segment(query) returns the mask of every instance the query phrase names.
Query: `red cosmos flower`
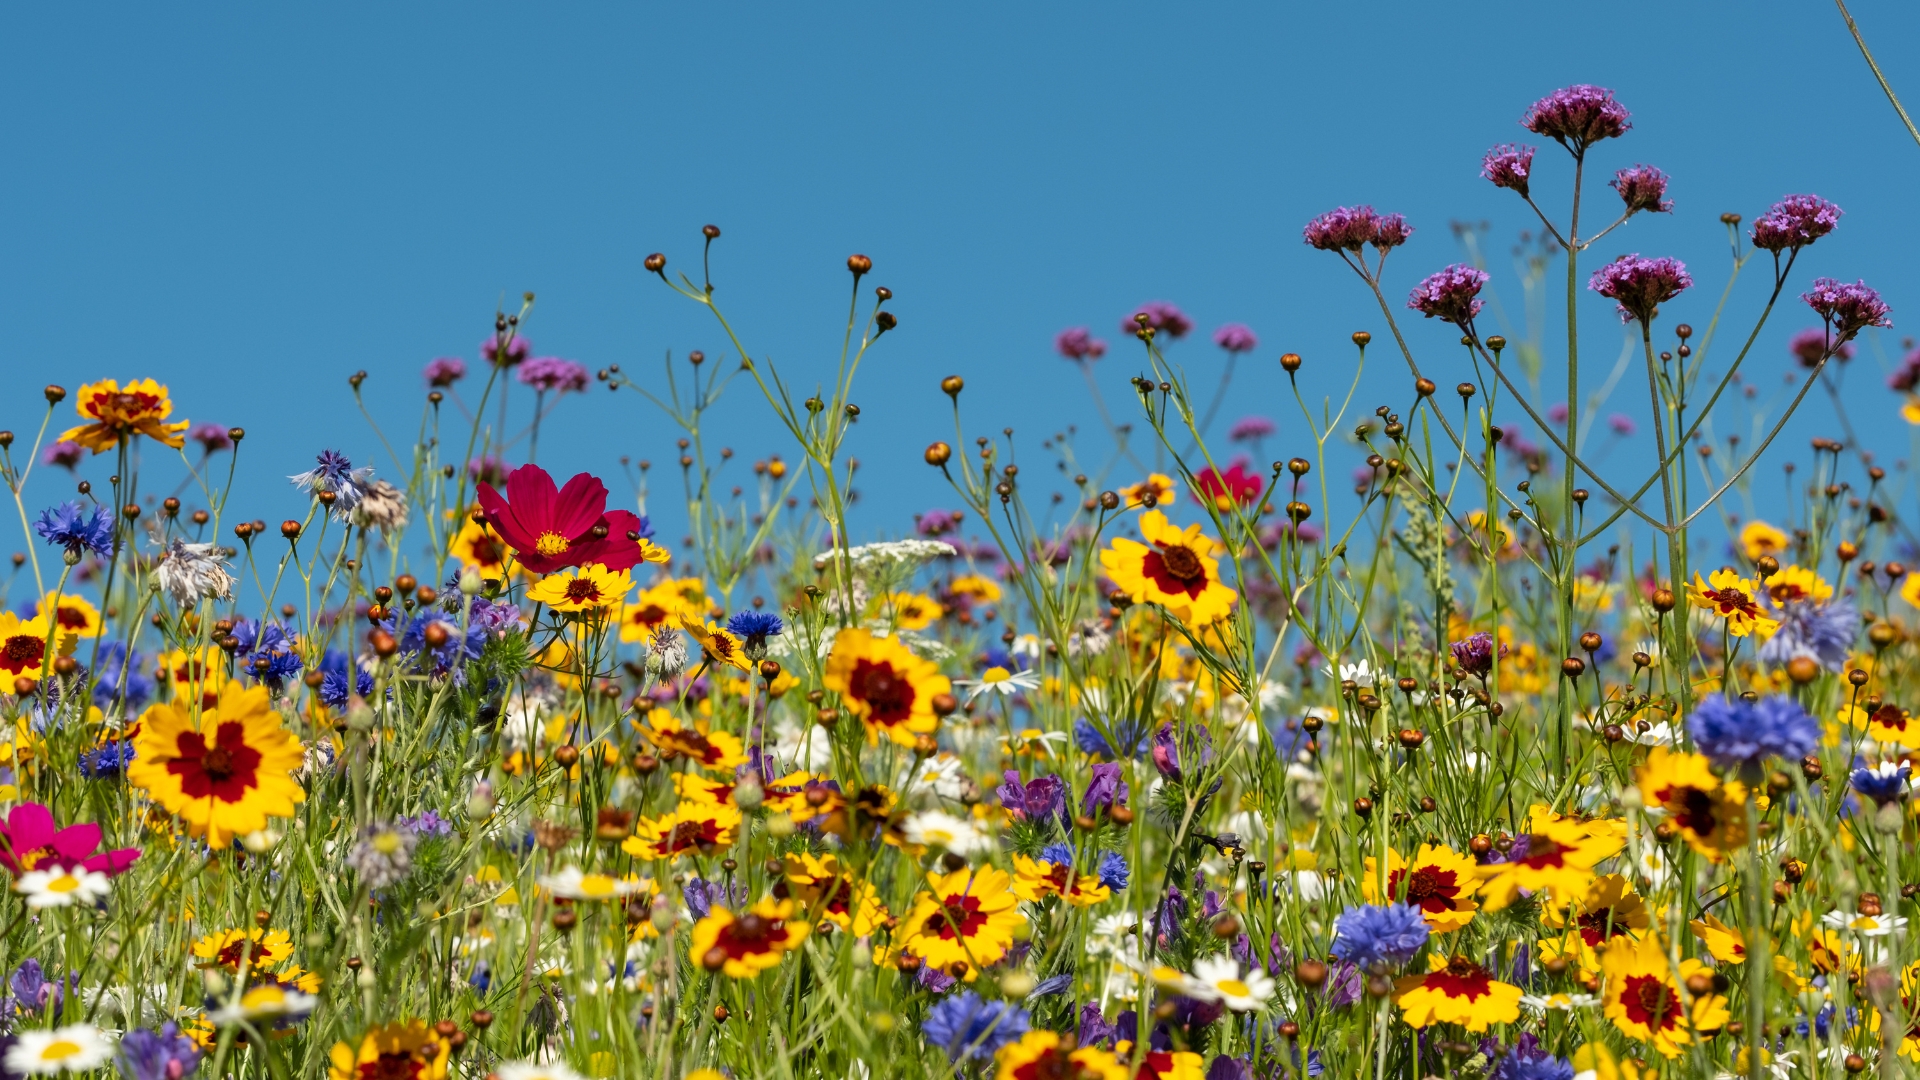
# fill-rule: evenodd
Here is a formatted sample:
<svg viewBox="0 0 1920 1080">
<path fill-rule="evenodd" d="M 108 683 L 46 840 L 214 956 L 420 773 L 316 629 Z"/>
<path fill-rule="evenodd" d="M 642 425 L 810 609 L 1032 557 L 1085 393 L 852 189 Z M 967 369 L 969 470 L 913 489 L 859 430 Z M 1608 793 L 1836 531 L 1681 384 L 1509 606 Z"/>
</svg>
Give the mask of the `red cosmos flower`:
<svg viewBox="0 0 1920 1080">
<path fill-rule="evenodd" d="M 48 807 L 35 803 L 23 803 L 13 809 L 6 819 L 0 821 L 0 864 L 16 874 L 53 865 L 102 873 L 113 877 L 127 870 L 140 855 L 138 848 L 118 849 L 94 856 L 103 838 L 98 824 L 88 823 L 58 829 Z"/>
<path fill-rule="evenodd" d="M 517 559 L 524 568 L 539 574 L 598 562 L 613 573 L 632 568 L 642 560 L 643 550 L 636 537 L 646 529 L 639 516 L 624 510 L 606 511 L 607 490 L 600 480 L 587 473 L 577 474 L 558 490 L 549 473 L 531 463 L 515 470 L 506 478 L 504 499 L 490 484 L 480 483 L 477 493 L 487 522 L 515 551 Z"/>
<path fill-rule="evenodd" d="M 1248 458 L 1237 458 L 1223 471 L 1215 467 L 1210 467 L 1196 475 L 1196 483 L 1190 495 L 1195 502 L 1205 505 L 1210 501 L 1219 512 L 1228 512 L 1235 506 L 1250 506 L 1259 500 L 1265 485 L 1262 478 L 1248 469 Z"/>
</svg>

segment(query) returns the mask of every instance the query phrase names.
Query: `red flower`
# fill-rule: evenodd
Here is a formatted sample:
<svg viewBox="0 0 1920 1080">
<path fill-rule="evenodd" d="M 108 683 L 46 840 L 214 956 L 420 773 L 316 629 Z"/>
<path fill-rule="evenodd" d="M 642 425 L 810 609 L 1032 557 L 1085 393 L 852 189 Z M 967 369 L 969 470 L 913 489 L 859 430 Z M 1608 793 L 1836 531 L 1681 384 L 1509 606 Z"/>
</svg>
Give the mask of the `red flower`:
<svg viewBox="0 0 1920 1080">
<path fill-rule="evenodd" d="M 480 483 L 477 493 L 488 524 L 515 550 L 518 561 L 526 569 L 540 574 L 597 562 L 614 573 L 631 568 L 642 560 L 643 549 L 638 539 L 645 526 L 635 514 L 622 510 L 606 511 L 607 490 L 600 480 L 584 472 L 574 476 L 559 490 L 548 472 L 534 465 L 525 465 L 513 471 L 506 479 L 504 499 L 490 484 Z"/>
<path fill-rule="evenodd" d="M 1195 487 L 1191 494 L 1195 502 L 1204 505 L 1210 502 L 1221 512 L 1230 511 L 1235 505 L 1249 506 L 1258 501 L 1265 486 L 1263 478 L 1247 469 L 1247 459 L 1240 458 L 1233 461 L 1226 470 L 1210 467 L 1196 475 Z"/>
</svg>

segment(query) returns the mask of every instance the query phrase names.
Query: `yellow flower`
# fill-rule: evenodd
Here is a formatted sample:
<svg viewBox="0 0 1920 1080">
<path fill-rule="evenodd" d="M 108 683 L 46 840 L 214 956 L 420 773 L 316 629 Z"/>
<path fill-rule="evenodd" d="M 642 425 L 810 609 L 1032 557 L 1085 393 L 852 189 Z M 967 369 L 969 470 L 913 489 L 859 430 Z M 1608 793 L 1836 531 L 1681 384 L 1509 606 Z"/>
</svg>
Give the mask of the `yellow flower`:
<svg viewBox="0 0 1920 1080">
<path fill-rule="evenodd" d="M 1744 963 L 1746 955 L 1743 933 L 1737 929 L 1728 927 L 1714 916 L 1708 914 L 1689 923 L 1690 928 L 1715 959 L 1724 963 L 1739 964 Z"/>
<path fill-rule="evenodd" d="M 271 708 L 268 688 L 229 684 L 221 690 L 216 707 L 196 720 L 174 704 L 155 704 L 143 713 L 133 761 L 127 767 L 127 779 L 167 811 L 184 819 L 191 835 L 203 836 L 215 850 L 229 846 L 235 837 L 264 829 L 270 817 L 291 817 L 306 793 L 290 774 L 303 763 L 301 742 L 282 726 L 280 715 Z"/>
<path fill-rule="evenodd" d="M 1593 866 L 1621 850 L 1624 841 L 1612 835 L 1597 835 L 1585 825 L 1566 819 L 1535 822 L 1525 837 L 1525 854 L 1479 868 L 1484 880 L 1481 889 L 1487 910 L 1492 911 L 1507 907 L 1523 890 L 1551 893 L 1554 900 L 1565 904 L 1585 893 L 1594 879 Z"/>
<path fill-rule="evenodd" d="M 1702 581 L 1697 573 L 1687 589 L 1691 605 L 1711 612 L 1726 620 L 1728 632 L 1734 637 L 1745 637 L 1756 632 L 1763 638 L 1769 637 L 1780 626 L 1777 621 L 1768 617 L 1755 600 L 1758 585 L 1730 568 L 1715 570 L 1707 581 Z"/>
<path fill-rule="evenodd" d="M 1911 606 L 1920 607 L 1920 573 L 1909 573 L 1902 581 L 1900 588 L 1900 597 Z"/>
<path fill-rule="evenodd" d="M 71 655 L 77 644 L 77 636 L 63 629 L 55 633 L 44 614 L 23 621 L 12 612 L 0 611 L 0 670 L 7 678 L 0 686 L 0 692 L 13 692 L 12 680 L 19 678 L 40 679 L 45 678 L 50 633 L 54 638 L 52 645 L 56 656 Z"/>
<path fill-rule="evenodd" d="M 1062 1044 L 1062 1036 L 1052 1031 L 1028 1030 L 1019 1041 L 1004 1045 L 997 1055 L 998 1065 L 996 1080 L 1128 1080 L 1127 1066 L 1113 1053 L 1095 1046 L 1077 1047 Z"/>
<path fill-rule="evenodd" d="M 167 388 L 151 379 L 129 381 L 124 390 L 114 378 L 81 386 L 76 398 L 77 413 L 89 422 L 68 429 L 59 436 L 59 441 L 73 441 L 98 454 L 117 448 L 123 438 L 143 434 L 171 448 L 180 448 L 184 443 L 183 433 L 191 424 L 185 420 L 170 424 L 164 422 L 173 410 Z"/>
<path fill-rule="evenodd" d="M 1172 503 L 1175 499 L 1175 486 L 1170 476 L 1153 472 L 1146 480 L 1120 489 L 1118 493 L 1127 509 L 1145 508 Z"/>
<path fill-rule="evenodd" d="M 629 573 L 626 569 L 614 574 L 599 564 L 591 564 L 574 570 L 549 573 L 527 590 L 527 597 L 563 612 L 576 612 L 605 609 L 621 603 L 634 586 Z"/>
<path fill-rule="evenodd" d="M 1106 901 L 1111 895 L 1111 890 L 1094 875 L 1075 875 L 1072 864 L 1032 859 L 1017 853 L 1014 857 L 1015 871 L 1014 890 L 1022 899 L 1036 902 L 1051 896 L 1062 896 L 1074 907 L 1090 907 Z"/>
<path fill-rule="evenodd" d="M 1695 850 L 1717 862 L 1746 843 L 1745 787 L 1737 781 L 1721 782 L 1704 756 L 1655 747 L 1635 775 L 1645 806 L 1665 811 L 1668 820 Z"/>
<path fill-rule="evenodd" d="M 1825 601 L 1833 595 L 1833 588 L 1813 570 L 1790 564 L 1765 580 L 1765 591 L 1770 602 L 1777 607 L 1790 602 L 1805 600 Z"/>
<path fill-rule="evenodd" d="M 1754 520 L 1747 523 L 1740 532 L 1739 542 L 1748 560 L 1755 561 L 1764 556 L 1779 556 L 1785 552 L 1789 544 L 1789 536 L 1779 529 L 1763 521 Z"/>
<path fill-rule="evenodd" d="M 237 975 L 245 964 L 252 971 L 277 968 L 292 956 L 293 948 L 290 936 L 285 930 L 252 928 L 247 930 L 234 929 L 202 936 L 189 947 L 198 967 L 222 969 L 231 975 Z"/>
<path fill-rule="evenodd" d="M 990 603 L 998 602 L 1002 596 L 1002 591 L 999 585 L 991 579 L 981 575 L 974 574 L 957 577 L 950 584 L 947 591 L 950 595 L 957 597 L 966 597 L 979 602 Z"/>
<path fill-rule="evenodd" d="M 229 678 L 224 655 L 215 645 L 192 651 L 177 649 L 161 655 L 160 668 L 170 689 L 170 698 L 184 709 L 212 709 Z"/>
<path fill-rule="evenodd" d="M 945 614 L 945 607 L 930 597 L 921 594 L 905 592 L 895 592 L 886 597 L 880 610 L 892 612 L 894 624 L 900 630 L 920 630 L 926 628 Z"/>
<path fill-rule="evenodd" d="M 1583 969 L 1598 970 L 1601 951 L 1613 940 L 1623 936 L 1632 937 L 1648 929 L 1650 918 L 1644 900 L 1634 891 L 1631 881 L 1622 875 L 1609 874 L 1596 878 L 1585 894 L 1566 904 L 1556 903 L 1542 908 L 1542 923 L 1547 926 L 1566 929 L 1572 939 L 1579 943 L 1578 958 Z"/>
<path fill-rule="evenodd" d="M 740 811 L 732 805 L 694 802 L 683 802 L 672 811 L 658 818 L 643 818 L 637 823 L 635 835 L 623 841 L 621 850 L 637 858 L 651 860 L 672 858 L 689 851 L 702 855 L 732 846 L 741 818 Z"/>
<path fill-rule="evenodd" d="M 676 616 L 682 629 L 701 646 L 704 663 L 710 666 L 730 666 L 742 671 L 752 671 L 752 662 L 745 656 L 743 643 L 739 637 L 719 625 L 705 622 L 698 614 L 683 610 Z"/>
<path fill-rule="evenodd" d="M 1920 426 L 1920 395 L 1909 394 L 1901 406 L 1900 415 L 1910 425 Z"/>
<path fill-rule="evenodd" d="M 1196 524 L 1182 530 L 1170 524 L 1160 511 L 1149 511 L 1139 518 L 1140 531 L 1148 544 L 1117 536 L 1099 560 L 1117 589 L 1137 604 L 1152 603 L 1164 607 L 1168 612 L 1194 626 L 1210 624 L 1229 615 L 1237 598 L 1237 591 L 1222 581 L 1215 553 L 1219 548 Z"/>
<path fill-rule="evenodd" d="M 334 1043 L 329 1056 L 329 1080 L 366 1080 L 370 1078 L 403 1077 L 407 1080 L 445 1080 L 450 1046 L 422 1020 L 410 1020 L 405 1022 L 379 1025 L 367 1031 L 357 1048 L 345 1042 Z"/>
<path fill-rule="evenodd" d="M 1388 850 L 1387 895 L 1395 901 L 1418 907 L 1430 929 L 1437 934 L 1464 928 L 1472 919 L 1479 905 L 1471 898 L 1479 877 L 1479 868 L 1473 860 L 1440 845 L 1424 844 L 1418 851 L 1410 868 L 1397 851 Z M 1374 858 L 1367 857 L 1362 883 L 1363 895 L 1368 903 L 1380 903 L 1377 866 Z"/>
<path fill-rule="evenodd" d="M 704 718 L 691 725 L 665 709 L 656 707 L 649 712 L 645 726 L 638 733 L 662 751 L 675 753 L 685 757 L 699 767 L 731 776 L 736 768 L 748 761 L 741 738 L 731 732 L 710 730 L 710 722 Z"/>
<path fill-rule="evenodd" d="M 703 584 L 698 578 L 677 579 L 665 578 L 642 590 L 634 600 L 624 605 L 620 618 L 622 642 L 646 642 L 655 630 L 671 622 L 677 623 L 682 612 L 697 616 L 709 606 Z"/>
<path fill-rule="evenodd" d="M 1650 1043 L 1665 1057 L 1675 1059 L 1697 1034 L 1717 1031 L 1731 1019 L 1726 997 L 1711 993 L 1693 995 L 1683 991 L 1682 983 L 1705 966 L 1692 958 L 1682 961 L 1677 980 L 1662 945 L 1656 936 L 1648 935 L 1637 940 L 1617 939 L 1607 948 L 1603 961 L 1605 994 L 1603 1012 L 1622 1033 L 1637 1040 Z"/>
<path fill-rule="evenodd" d="M 499 535 L 482 522 L 468 514 L 450 546 L 450 555 L 466 568 L 477 571 L 483 579 L 506 580 L 509 563 L 513 561 L 514 551 Z"/>
<path fill-rule="evenodd" d="M 1402 1008 L 1402 1017 L 1409 1026 L 1420 1030 L 1434 1023 L 1462 1024 L 1470 1032 L 1483 1032 L 1493 1023 L 1512 1023 L 1520 1017 L 1520 987 L 1496 980 L 1491 972 L 1466 957 L 1457 955 L 1444 959 L 1437 956 L 1430 959 L 1434 969 L 1425 974 L 1403 977 L 1395 982 L 1394 1002 Z"/>
<path fill-rule="evenodd" d="M 798 947 L 808 935 L 811 926 L 803 919 L 793 919 L 794 907 L 792 900 L 764 899 L 743 915 L 738 916 L 724 907 L 716 907 L 693 928 L 690 953 L 709 971 L 721 971 L 730 978 L 743 979 L 757 977 L 760 972 L 778 965 L 783 954 Z"/>
<path fill-rule="evenodd" d="M 786 886 L 795 901 L 803 907 L 805 920 L 825 919 L 859 937 L 869 935 L 887 920 L 887 910 L 880 902 L 876 888 L 868 882 L 857 879 L 843 868 L 837 855 L 830 853 L 820 856 L 799 852 L 784 856 L 784 878 Z"/>
<path fill-rule="evenodd" d="M 876 637 L 864 630 L 850 629 L 837 634 L 822 677 L 826 689 L 839 695 L 843 705 L 864 724 L 871 745 L 883 734 L 898 745 L 913 746 L 919 735 L 932 733 L 939 727 L 932 700 L 938 695 L 951 695 L 951 682 L 932 662 L 917 656 L 897 639 Z"/>
<path fill-rule="evenodd" d="M 1616 1059 L 1613 1053 L 1603 1042 L 1585 1042 L 1573 1052 L 1571 1063 L 1577 1075 L 1589 1075 L 1595 1080 L 1652 1080 L 1655 1074 L 1653 1070 L 1632 1059 Z"/>
<path fill-rule="evenodd" d="M 55 619 L 63 633 L 82 638 L 90 638 L 99 636 L 104 624 L 101 614 L 85 597 L 73 594 L 48 592 L 38 604 L 36 613 L 43 616 L 58 601 Z"/>
<path fill-rule="evenodd" d="M 994 868 L 962 869 L 946 875 L 930 875 L 927 889 L 916 895 L 913 910 L 900 927 L 895 940 L 923 962 L 972 983 L 981 968 L 998 962 L 1011 948 L 1016 930 L 1025 924 L 1008 873 Z"/>
</svg>

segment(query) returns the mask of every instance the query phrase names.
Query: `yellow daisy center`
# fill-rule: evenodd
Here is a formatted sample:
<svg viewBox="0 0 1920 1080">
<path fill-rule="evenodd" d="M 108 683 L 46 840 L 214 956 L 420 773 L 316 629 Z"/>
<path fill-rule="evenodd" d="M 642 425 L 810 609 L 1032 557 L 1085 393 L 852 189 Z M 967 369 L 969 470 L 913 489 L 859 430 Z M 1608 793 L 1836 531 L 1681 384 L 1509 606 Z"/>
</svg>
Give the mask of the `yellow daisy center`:
<svg viewBox="0 0 1920 1080">
<path fill-rule="evenodd" d="M 82 885 L 78 878 L 69 874 L 51 879 L 46 887 L 49 892 L 65 894 L 76 890 Z"/>
<path fill-rule="evenodd" d="M 81 1053 L 83 1049 L 80 1045 L 69 1040 L 57 1040 L 50 1043 L 41 1051 L 40 1059 L 44 1061 L 61 1061 Z"/>
<path fill-rule="evenodd" d="M 1225 994 L 1238 997 L 1250 996 L 1250 987 L 1244 982 L 1237 979 L 1227 979 L 1218 983 L 1218 988 Z"/>
<path fill-rule="evenodd" d="M 553 556 L 561 554 L 568 550 L 569 544 L 566 538 L 557 533 L 549 531 L 543 533 L 537 538 L 535 547 L 537 552 L 543 556 Z"/>
<path fill-rule="evenodd" d="M 986 670 L 981 677 L 981 683 L 990 685 L 1005 682 L 1012 678 L 1012 674 L 1005 667 L 995 666 Z"/>
<path fill-rule="evenodd" d="M 374 850 L 384 855 L 391 855 L 397 852 L 402 846 L 402 838 L 397 832 L 388 831 L 377 834 L 372 838 L 371 843 Z"/>
</svg>

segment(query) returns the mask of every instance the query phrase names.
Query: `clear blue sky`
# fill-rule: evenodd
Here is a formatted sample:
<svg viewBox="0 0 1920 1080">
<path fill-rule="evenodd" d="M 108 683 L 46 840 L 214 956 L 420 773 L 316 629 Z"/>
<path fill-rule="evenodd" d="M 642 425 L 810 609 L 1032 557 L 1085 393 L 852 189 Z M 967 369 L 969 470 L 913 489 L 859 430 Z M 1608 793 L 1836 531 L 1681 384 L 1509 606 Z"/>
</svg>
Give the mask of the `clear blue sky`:
<svg viewBox="0 0 1920 1080">
<path fill-rule="evenodd" d="M 1796 277 L 1866 278 L 1892 300 L 1897 329 L 1855 360 L 1848 379 L 1864 438 L 1891 461 L 1909 446 L 1879 381 L 1920 316 L 1915 178 L 1920 160 L 1828 3 L 1680 3 L 1647 12 L 1540 2 L 1284 4 L 29 6 L 11 17 L 0 285 L 7 340 L 0 425 L 32 431 L 44 382 L 151 375 L 171 383 L 179 415 L 249 427 L 238 512 L 278 521 L 302 505 L 282 478 L 329 446 L 392 471 L 351 404 L 344 376 L 364 367 L 369 401 L 399 439 L 417 423 L 423 363 L 445 353 L 473 359 L 500 300 L 537 290 L 536 351 L 655 376 L 663 352 L 724 348 L 709 318 L 641 270 L 654 249 L 689 267 L 704 223 L 720 224 L 719 290 L 750 347 L 802 384 L 830 373 L 844 316 L 847 253 L 869 254 L 902 322 L 863 372 L 854 453 L 866 462 L 855 532 L 899 535 L 913 511 L 954 502 L 917 457 L 949 430 L 938 378 L 963 373 L 971 426 L 1039 438 L 1070 423 L 1098 427 L 1078 374 L 1050 352 L 1055 331 L 1085 323 L 1114 346 L 1098 372 L 1117 411 L 1138 361 L 1115 324 L 1144 300 L 1180 303 L 1202 330 L 1174 353 L 1208 387 L 1220 359 L 1205 337 L 1227 320 L 1250 323 L 1261 339 L 1223 419 L 1261 412 L 1282 422 L 1269 458 L 1307 448 L 1274 357 L 1297 350 L 1311 394 L 1335 393 L 1350 367 L 1349 333 L 1386 326 L 1338 260 L 1300 244 L 1300 225 L 1335 204 L 1364 202 L 1406 214 L 1421 231 L 1393 260 L 1389 296 L 1460 256 L 1449 221 L 1490 222 L 1494 284 L 1510 308 L 1520 299 L 1506 249 L 1529 220 L 1518 200 L 1476 176 L 1485 148 L 1525 135 L 1515 122 L 1532 99 L 1574 81 L 1610 85 L 1633 113 L 1635 131 L 1595 152 L 1598 172 L 1645 161 L 1671 173 L 1675 215 L 1637 219 L 1587 260 L 1633 251 L 1686 258 L 1701 286 L 1665 314 L 1704 326 L 1727 269 L 1721 211 L 1754 217 L 1782 194 L 1815 191 L 1847 209 L 1840 230 L 1810 251 Z M 619 455 L 669 459 L 674 433 L 635 396 L 597 392 L 564 404 L 542 440 L 542 464 L 615 477 Z M 1920 6 L 1859 0 L 1854 9 L 1894 84 L 1920 105 Z M 735 383 L 714 442 L 794 457 L 751 385 Z M 1774 320 L 1752 364 L 1764 400 L 1778 389 L 1788 335 L 1811 321 L 1796 308 Z M 1584 307 L 1588 369 L 1603 376 L 1620 342 L 1606 302 Z M 1406 398 L 1403 362 L 1377 350 L 1359 404 Z M 1444 327 L 1416 319 L 1404 325 L 1444 383 L 1457 354 Z M 1732 327 L 1744 327 L 1765 289 L 1755 264 L 1729 307 Z M 1535 189 L 1561 208 L 1564 154 L 1546 147 Z M 1837 431 L 1818 396 L 1789 443 Z M 1609 407 L 1644 415 L 1645 385 L 1629 377 Z M 654 513 L 677 536 L 679 513 L 656 490 Z M 51 502 L 64 486 L 36 482 L 34 503 Z"/>
</svg>

